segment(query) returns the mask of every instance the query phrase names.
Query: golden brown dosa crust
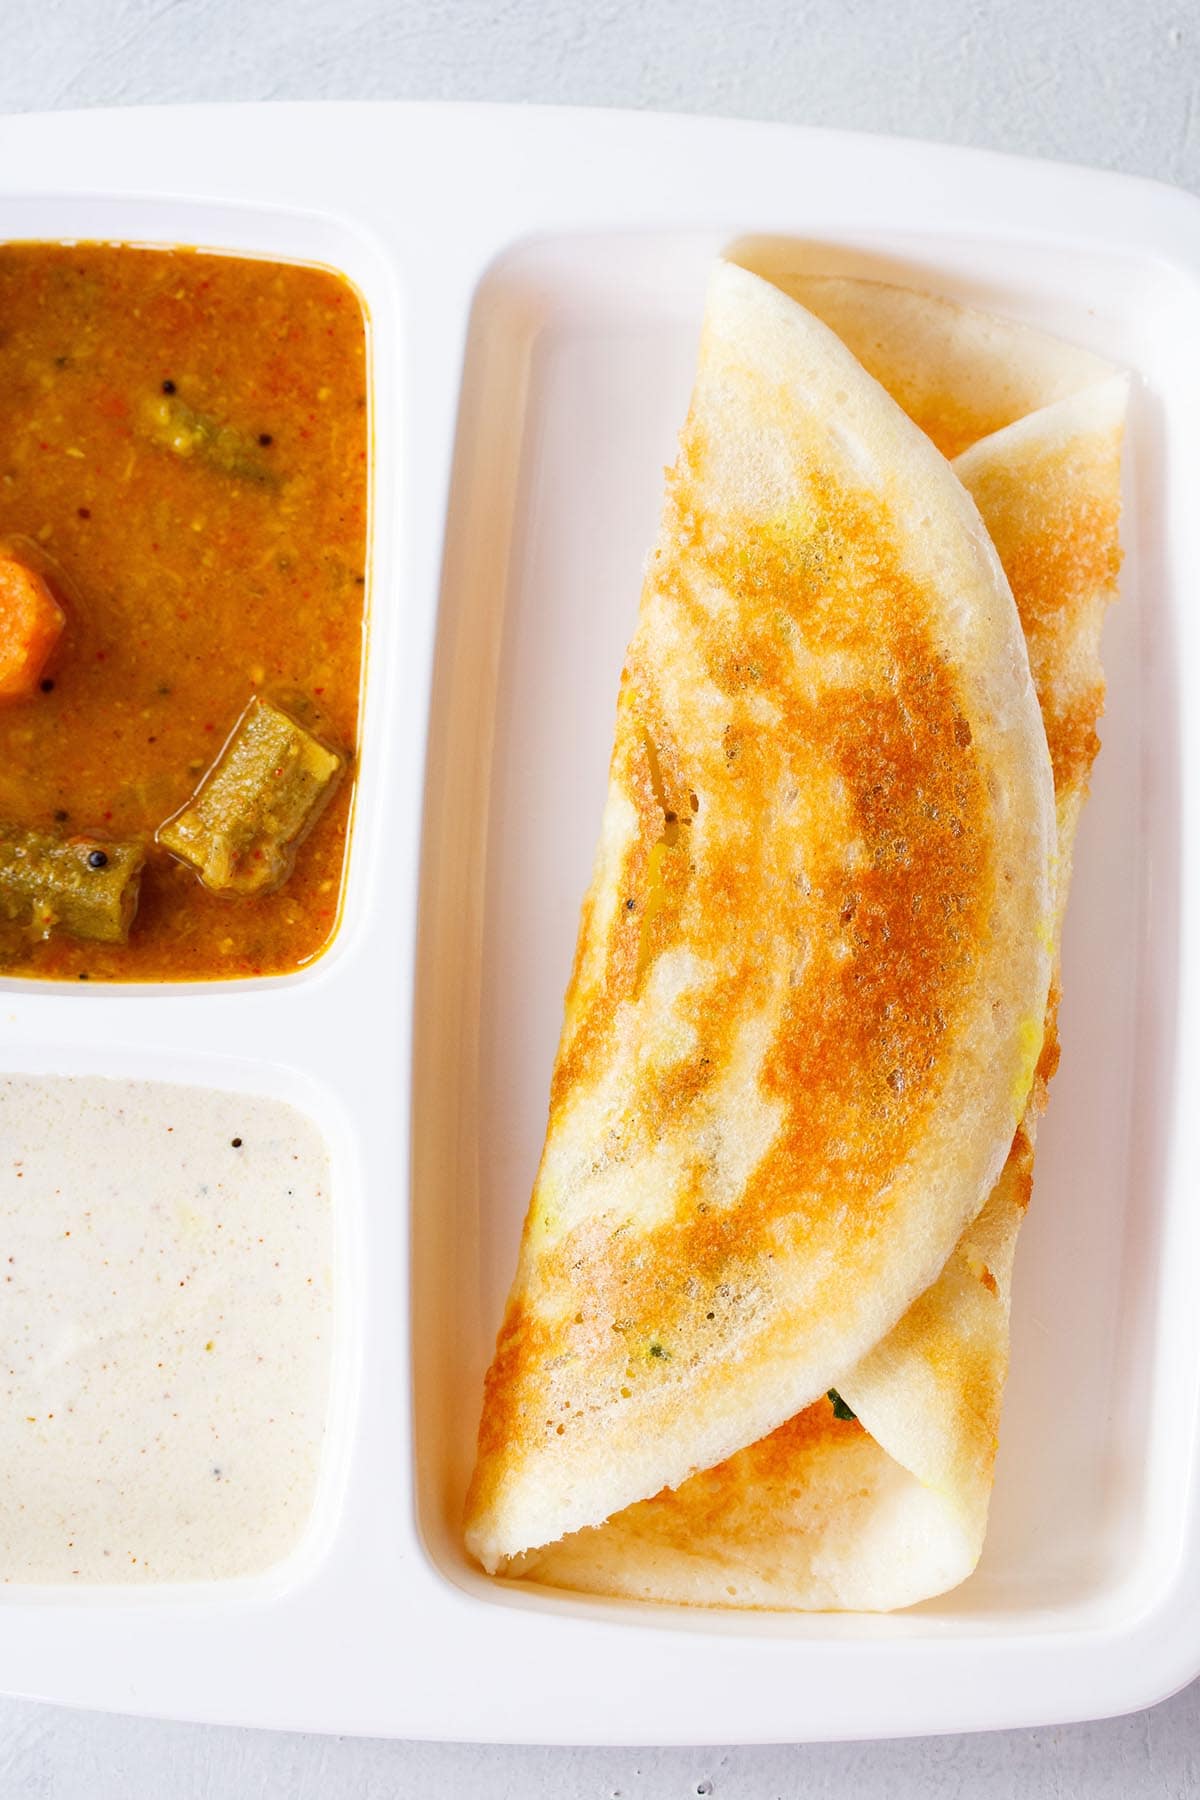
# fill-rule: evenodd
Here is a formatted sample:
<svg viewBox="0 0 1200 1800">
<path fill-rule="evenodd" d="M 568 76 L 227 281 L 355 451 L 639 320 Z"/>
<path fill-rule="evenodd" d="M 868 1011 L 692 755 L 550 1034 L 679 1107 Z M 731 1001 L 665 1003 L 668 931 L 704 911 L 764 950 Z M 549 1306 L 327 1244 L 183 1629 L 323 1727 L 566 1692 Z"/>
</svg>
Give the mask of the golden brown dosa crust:
<svg viewBox="0 0 1200 1800">
<path fill-rule="evenodd" d="M 823 1398 L 809 1406 L 768 1436 L 711 1469 L 694 1475 L 680 1490 L 665 1489 L 643 1506 L 657 1509 L 659 1533 L 663 1543 L 692 1552 L 698 1540 L 713 1530 L 738 1531 L 747 1542 L 760 1541 L 761 1518 L 739 1516 L 739 1496 L 771 1490 L 777 1504 L 796 1480 L 800 1457 L 822 1457 L 831 1450 L 854 1446 L 865 1434 L 858 1421 L 838 1419 L 829 1400 Z"/>
<path fill-rule="evenodd" d="M 864 1427 L 838 1421 L 827 1402 L 819 1402 L 721 1465 L 618 1515 L 604 1528 L 539 1553 L 522 1573 L 551 1584 L 705 1604 L 830 1606 L 858 1602 L 855 1541 L 894 1500 L 886 1474 L 866 1456 L 856 1437 Z M 1120 455 L 1126 384 L 1117 376 L 1092 393 L 1057 404 L 981 444 L 958 463 L 1001 554 L 1023 623 L 1053 759 L 1059 822 L 1058 935 L 1069 882 L 1074 834 L 1098 741 L 1094 727 L 1104 704 L 1098 644 L 1105 610 L 1115 596 L 1119 569 Z M 905 1568 L 897 1546 L 896 1582 L 883 1604 L 907 1603 L 969 1573 L 982 1541 L 999 1430 L 1008 1352 L 1008 1309 L 1012 1252 L 1033 1188 L 1035 1130 L 1059 1056 L 1057 1018 L 1061 989 L 1057 966 L 1047 1002 L 1046 1033 L 1026 1113 L 984 1214 L 964 1234 L 939 1281 L 921 1295 L 874 1354 L 840 1384 L 918 1479 L 947 1497 L 963 1526 L 960 1559 L 936 1563 L 927 1581 Z M 812 1553 L 796 1553 L 795 1533 L 806 1534 Z"/>
<path fill-rule="evenodd" d="M 943 1059 L 986 938 L 993 880 L 986 795 L 957 681 L 921 624 L 923 604 L 894 550 L 895 527 L 883 508 L 815 481 L 828 549 L 812 556 L 737 519 L 723 520 L 722 545 L 708 544 L 693 507 L 701 434 L 688 432 L 672 488 L 667 532 L 677 534 L 690 566 L 736 599 L 737 640 L 693 599 L 691 581 L 673 594 L 730 720 L 717 743 L 685 765 L 666 724 L 653 661 L 635 642 L 622 682 L 622 734 L 640 827 L 627 852 L 600 980 L 582 987 L 583 934 L 573 987 L 577 1023 L 565 1038 L 552 1081 L 550 1133 L 566 1101 L 610 1056 L 615 1020 L 657 957 L 681 939 L 714 974 L 687 996 L 695 1049 L 642 1081 L 621 1109 L 621 1153 L 649 1150 L 733 1059 L 744 1007 L 769 1006 L 775 973 L 765 945 L 784 940 L 823 962 L 823 979 L 796 985 L 785 1001 L 758 1079 L 785 1111 L 785 1123 L 730 1210 L 713 1204 L 698 1154 L 691 1183 L 663 1222 L 622 1242 L 607 1223 L 583 1222 L 542 1259 L 538 1313 L 514 1297 L 487 1380 L 481 1458 L 529 1435 L 531 1390 L 542 1394 L 551 1357 L 586 1357 L 593 1395 L 637 1383 L 656 1343 L 663 1361 L 714 1324 L 723 1286 L 750 1279 L 764 1239 L 800 1249 L 816 1215 L 837 1207 L 879 1229 L 887 1212 L 883 1187 L 941 1094 Z M 799 873 L 769 866 L 773 841 L 754 827 L 796 777 L 791 745 L 820 745 L 824 777 L 841 784 L 862 845 L 861 866 Z M 788 651 L 795 632 L 819 655 L 835 647 L 862 671 L 854 687 L 807 697 L 797 691 Z M 747 830 L 710 850 L 695 827 L 721 785 L 738 788 Z M 561 1436 L 587 1420 L 579 1407 L 554 1405 L 540 1429 Z M 776 723 L 763 732 L 742 701 L 747 694 L 770 705 Z M 741 955 L 729 961 L 730 921 L 740 921 Z"/>
<path fill-rule="evenodd" d="M 1083 794 L 1099 745 L 1096 724 L 1103 710 L 1104 686 L 1094 654 L 1086 670 L 1081 667 L 1082 645 L 1090 641 L 1094 624 L 1115 594 L 1121 558 L 1118 531 L 1120 508 L 1120 438 L 1114 433 L 1089 433 L 1027 450 L 1018 461 L 967 459 L 962 468 L 1009 576 L 1029 648 L 1031 669 L 1042 709 L 1058 798 L 1072 791 Z"/>
<path fill-rule="evenodd" d="M 478 1464 L 468 1501 L 468 1541 L 488 1567 L 722 1460 L 826 1388 L 934 1277 L 997 1174 L 1033 1078 L 1049 973 L 1051 777 L 1018 617 L 978 514 L 943 462 L 823 327 L 761 282 L 727 266 L 715 279 L 701 371 L 622 683 L 604 830 L 569 989 L 545 1146 L 514 1287 L 487 1383 Z"/>
</svg>

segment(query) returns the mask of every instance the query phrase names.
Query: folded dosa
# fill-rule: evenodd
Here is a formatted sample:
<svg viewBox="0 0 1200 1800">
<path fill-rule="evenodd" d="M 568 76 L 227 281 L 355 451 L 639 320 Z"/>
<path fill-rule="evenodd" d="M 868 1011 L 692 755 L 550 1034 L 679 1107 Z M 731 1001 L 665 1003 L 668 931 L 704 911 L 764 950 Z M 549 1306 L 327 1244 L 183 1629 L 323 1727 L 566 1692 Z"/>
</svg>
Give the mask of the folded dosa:
<svg viewBox="0 0 1200 1800">
<path fill-rule="evenodd" d="M 1057 1058 L 1057 964 L 1037 1080 L 1000 1179 L 979 1216 L 969 1225 L 939 1278 L 870 1353 L 836 1382 L 851 1419 L 823 1399 L 723 1464 L 514 1564 L 511 1572 L 587 1591 L 713 1605 L 869 1609 L 903 1606 L 953 1587 L 974 1569 L 984 1538 L 1008 1352 L 1009 1294 L 1016 1234 L 1031 1196 L 1035 1126 Z M 870 350 L 876 373 L 943 442 L 996 416 L 997 394 L 1050 402 L 959 456 L 955 470 L 974 496 L 1009 575 L 1025 631 L 1054 770 L 1059 844 L 1054 933 L 1056 956 L 1070 878 L 1075 833 L 1098 743 L 1096 725 L 1104 699 L 1098 647 L 1105 609 L 1115 593 L 1119 559 L 1120 451 L 1128 382 L 1085 354 L 1009 323 L 964 312 L 945 302 L 863 282 L 805 282 L 802 297 Z M 1069 398 L 1053 400 L 1078 377 L 1091 385 Z"/>
<path fill-rule="evenodd" d="M 1053 939 L 1054 783 L 1016 605 L 975 505 L 944 459 L 827 327 L 768 282 L 725 263 L 710 288 L 697 380 L 623 678 L 601 843 L 583 915 L 552 1086 L 549 1127 L 485 1401 L 467 1516 L 467 1544 L 488 1570 L 605 1520 L 765 1439 L 864 1358 L 936 1279 L 999 1176 L 1029 1094 L 1041 1044 Z"/>
</svg>

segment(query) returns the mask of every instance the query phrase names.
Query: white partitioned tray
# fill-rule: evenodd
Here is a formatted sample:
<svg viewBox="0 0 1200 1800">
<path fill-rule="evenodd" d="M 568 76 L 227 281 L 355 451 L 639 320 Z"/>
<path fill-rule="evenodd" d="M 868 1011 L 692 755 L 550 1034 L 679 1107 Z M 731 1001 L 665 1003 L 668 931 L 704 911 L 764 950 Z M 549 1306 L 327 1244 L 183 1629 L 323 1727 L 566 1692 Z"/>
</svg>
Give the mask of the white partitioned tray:
<svg viewBox="0 0 1200 1800">
<path fill-rule="evenodd" d="M 431 1737 L 597 1742 L 796 1740 L 1037 1724 L 1149 1704 L 1200 1671 L 1200 1511 L 1196 1490 L 1200 1374 L 1196 959 L 1197 727 L 1182 698 L 1200 678 L 1195 597 L 1200 588 L 1200 202 L 1124 178 L 920 144 L 734 123 L 567 111 L 354 105 L 172 110 L 13 119 L 0 124 L 0 238 L 183 244 L 328 263 L 356 283 L 370 312 L 373 449 L 369 644 L 358 797 L 343 923 L 332 950 L 308 972 L 276 981 L 81 991 L 12 980 L 0 991 L 0 1068 L 174 1077 L 289 1097 L 315 1116 L 333 1147 L 338 1263 L 334 1404 L 317 1515 L 300 1551 L 264 1577 L 187 1587 L 5 1589 L 0 1597 L 0 1689 L 81 1705 L 293 1728 Z M 1066 931 L 1063 1063 L 1039 1144 L 1038 1195 L 1019 1249 L 1009 1389 L 989 1540 L 979 1573 L 948 1597 L 893 1617 L 712 1614 L 597 1602 L 489 1582 L 466 1560 L 458 1526 L 481 1389 L 538 1153 L 561 1000 L 601 806 L 617 681 L 675 434 L 686 407 L 707 274 L 714 255 L 746 237 L 791 238 L 811 269 L 883 275 L 1035 322 L 1134 369 L 1122 599 L 1105 632 L 1110 699 Z"/>
</svg>

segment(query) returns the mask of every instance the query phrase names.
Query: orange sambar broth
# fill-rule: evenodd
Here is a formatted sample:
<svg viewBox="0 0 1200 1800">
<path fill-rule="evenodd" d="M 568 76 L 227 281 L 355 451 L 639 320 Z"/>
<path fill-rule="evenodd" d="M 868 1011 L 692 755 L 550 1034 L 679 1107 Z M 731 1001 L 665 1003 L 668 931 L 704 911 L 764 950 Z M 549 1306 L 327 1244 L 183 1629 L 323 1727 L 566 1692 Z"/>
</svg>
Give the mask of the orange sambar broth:
<svg viewBox="0 0 1200 1800">
<path fill-rule="evenodd" d="M 39 556 L 69 616 L 66 631 L 45 673 L 53 689 L 0 708 L 0 819 L 33 828 L 141 837 L 150 846 L 137 916 L 127 947 L 92 945 L 57 936 L 25 950 L 6 972 L 64 979 L 194 979 L 290 972 L 318 956 L 336 927 L 350 816 L 351 780 L 347 778 L 299 851 L 292 877 L 276 894 L 245 899 L 211 895 L 189 869 L 152 844 L 155 828 L 185 803 L 255 691 L 278 700 L 334 747 L 355 749 L 364 630 L 367 481 L 366 331 L 361 303 L 346 281 L 328 271 L 252 259 L 99 245 L 0 245 L 0 547 Z M 171 390 L 195 411 L 249 435 L 269 479 L 250 481 L 156 444 L 143 429 L 147 406 Z"/>
</svg>

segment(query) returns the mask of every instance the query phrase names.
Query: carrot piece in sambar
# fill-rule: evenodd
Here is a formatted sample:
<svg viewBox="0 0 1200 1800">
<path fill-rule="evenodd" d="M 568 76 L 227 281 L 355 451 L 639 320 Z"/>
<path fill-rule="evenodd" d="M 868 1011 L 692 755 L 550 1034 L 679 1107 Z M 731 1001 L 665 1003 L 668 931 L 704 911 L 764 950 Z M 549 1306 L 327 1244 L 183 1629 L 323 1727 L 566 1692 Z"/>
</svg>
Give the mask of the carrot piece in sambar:
<svg viewBox="0 0 1200 1800">
<path fill-rule="evenodd" d="M 12 557 L 0 556 L 0 700 L 26 698 L 34 691 L 46 663 L 65 626 L 64 614 L 43 578 Z"/>
</svg>

